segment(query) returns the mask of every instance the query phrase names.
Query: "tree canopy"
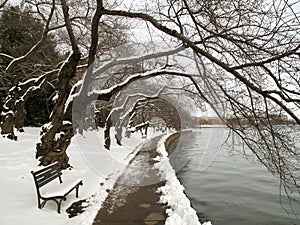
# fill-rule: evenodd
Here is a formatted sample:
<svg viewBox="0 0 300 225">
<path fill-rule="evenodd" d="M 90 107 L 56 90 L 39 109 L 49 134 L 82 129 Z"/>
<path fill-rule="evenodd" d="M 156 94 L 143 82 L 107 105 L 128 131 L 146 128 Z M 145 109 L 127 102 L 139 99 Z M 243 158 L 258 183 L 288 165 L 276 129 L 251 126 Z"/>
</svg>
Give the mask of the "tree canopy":
<svg viewBox="0 0 300 225">
<path fill-rule="evenodd" d="M 277 126 L 271 121 L 276 117 L 287 117 L 300 126 L 299 102 L 300 90 L 299 64 L 300 54 L 299 26 L 299 1 L 295 0 L 280 1 L 276 0 L 212 0 L 118 1 L 111 2 L 102 0 L 68 1 L 45 1 L 31 0 L 23 2 L 43 24 L 41 34 L 33 44 L 23 53 L 6 57 L 5 52 L 0 56 L 9 62 L 5 69 L 5 77 L 13 77 L 17 68 L 38 54 L 45 47 L 47 38 L 52 35 L 61 39 L 57 47 L 68 54 L 57 67 L 46 69 L 37 78 L 18 82 L 8 95 L 2 114 L 2 133 L 15 138 L 13 128 L 23 127 L 18 122 L 22 118 L 24 97 L 29 96 L 37 90 L 42 89 L 49 79 L 56 78 L 54 105 L 48 123 L 42 127 L 41 141 L 37 145 L 37 156 L 43 166 L 58 160 L 63 167 L 68 167 L 68 157 L 66 151 L 74 134 L 88 128 L 87 121 L 96 104 L 106 107 L 105 125 L 113 128 L 110 113 L 117 112 L 120 119 L 141 112 L 134 107 L 140 106 L 145 107 L 152 97 L 172 96 L 172 101 L 180 96 L 189 96 L 177 101 L 177 108 L 193 108 L 194 103 L 204 102 L 211 107 L 224 123 L 233 133 L 241 138 L 243 144 L 249 148 L 270 171 L 279 175 L 286 188 L 299 187 L 299 176 L 296 172 L 299 168 L 292 162 L 299 161 L 299 147 L 294 136 L 298 130 L 298 126 L 288 127 Z M 154 108 L 165 107 L 160 102 L 147 109 L 154 112 Z M 137 85 L 145 87 L 150 84 L 154 87 L 151 93 L 148 88 L 137 89 Z M 113 105 L 116 101 L 132 104 L 127 106 Z M 110 142 L 110 133 L 105 131 L 107 146 Z M 136 92 L 128 94 L 129 87 Z M 131 123 L 130 117 L 124 122 Z M 128 95 L 131 100 L 126 101 Z"/>
</svg>

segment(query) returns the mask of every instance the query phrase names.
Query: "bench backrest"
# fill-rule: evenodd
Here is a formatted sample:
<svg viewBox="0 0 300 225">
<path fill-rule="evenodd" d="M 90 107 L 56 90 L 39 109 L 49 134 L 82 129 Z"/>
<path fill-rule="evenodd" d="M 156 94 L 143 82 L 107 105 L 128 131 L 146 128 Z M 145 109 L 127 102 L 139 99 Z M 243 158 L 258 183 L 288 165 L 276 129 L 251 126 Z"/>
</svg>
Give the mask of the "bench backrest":
<svg viewBox="0 0 300 225">
<path fill-rule="evenodd" d="M 37 172 L 31 171 L 31 172 L 33 175 L 34 179 L 37 189 L 41 188 L 42 187 L 53 180 L 57 178 L 59 179 L 60 183 L 62 183 L 61 174 L 62 176 L 62 170 L 58 162 L 56 162 L 40 170 L 36 171 Z"/>
</svg>

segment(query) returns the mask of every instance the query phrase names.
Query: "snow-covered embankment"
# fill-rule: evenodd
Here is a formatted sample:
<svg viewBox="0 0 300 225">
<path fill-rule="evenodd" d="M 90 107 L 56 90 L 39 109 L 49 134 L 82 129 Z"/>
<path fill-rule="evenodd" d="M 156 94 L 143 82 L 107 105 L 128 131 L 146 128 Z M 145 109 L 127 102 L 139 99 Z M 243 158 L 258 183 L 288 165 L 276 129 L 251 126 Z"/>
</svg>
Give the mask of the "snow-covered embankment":
<svg viewBox="0 0 300 225">
<path fill-rule="evenodd" d="M 167 150 L 166 149 L 165 144 L 172 135 L 165 135 L 159 142 L 157 151 L 161 154 L 155 159 L 159 162 L 154 165 L 160 170 L 161 175 L 166 181 L 165 185 L 159 188 L 158 190 L 161 194 L 160 203 L 167 204 L 168 208 L 166 212 L 168 216 L 166 220 L 165 225 L 201 225 L 198 218 L 195 210 L 191 206 L 191 202 L 187 197 L 184 192 L 185 189 L 180 182 L 177 177 L 175 171 L 170 163 Z M 204 225 L 211 225 L 210 221 L 201 224 Z"/>
</svg>

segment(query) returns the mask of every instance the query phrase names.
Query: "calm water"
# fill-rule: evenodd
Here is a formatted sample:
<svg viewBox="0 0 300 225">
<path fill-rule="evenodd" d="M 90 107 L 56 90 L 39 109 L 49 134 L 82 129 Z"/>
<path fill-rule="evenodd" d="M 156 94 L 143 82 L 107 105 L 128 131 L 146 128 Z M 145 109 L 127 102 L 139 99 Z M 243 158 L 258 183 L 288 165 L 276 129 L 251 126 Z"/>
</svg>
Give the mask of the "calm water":
<svg viewBox="0 0 300 225">
<path fill-rule="evenodd" d="M 250 159 L 245 159 L 242 154 L 237 155 L 238 150 L 233 153 L 220 146 L 227 133 L 226 129 L 218 128 L 209 129 L 207 128 L 200 131 L 194 131 L 185 135 L 180 139 L 175 151 L 171 156 L 171 161 L 177 172 L 178 177 L 183 185 L 186 187 L 186 194 L 190 199 L 194 208 L 197 212 L 201 222 L 209 220 L 215 225 L 286 225 L 295 224 L 300 225 L 300 202 L 290 202 L 292 205 L 292 210 L 285 195 L 280 198 L 279 189 L 279 183 L 278 179 L 268 172 L 263 166 L 256 162 L 255 158 Z"/>
</svg>

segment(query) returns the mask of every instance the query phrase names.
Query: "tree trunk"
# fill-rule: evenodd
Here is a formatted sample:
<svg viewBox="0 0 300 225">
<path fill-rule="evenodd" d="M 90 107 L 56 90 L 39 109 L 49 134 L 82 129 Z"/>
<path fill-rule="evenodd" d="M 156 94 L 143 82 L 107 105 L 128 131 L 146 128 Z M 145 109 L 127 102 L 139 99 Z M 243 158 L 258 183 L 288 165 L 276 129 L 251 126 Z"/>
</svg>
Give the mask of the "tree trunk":
<svg viewBox="0 0 300 225">
<path fill-rule="evenodd" d="M 62 168 L 67 168 L 69 165 L 69 158 L 66 153 L 66 151 L 69 145 L 74 134 L 73 130 L 72 125 L 64 125 L 60 126 L 55 126 L 46 131 L 45 135 L 43 135 L 41 139 L 41 143 L 37 143 L 37 150 L 36 157 L 42 157 L 39 159 L 41 163 L 40 164 L 45 166 L 50 164 L 56 161 L 58 161 Z M 51 140 L 50 137 L 55 137 Z"/>
<path fill-rule="evenodd" d="M 105 140 L 104 147 L 109 150 L 111 145 L 110 130 L 110 129 L 112 125 L 111 120 L 109 117 L 106 122 L 106 124 L 104 132 L 104 138 Z"/>
<path fill-rule="evenodd" d="M 5 112 L 5 115 L 2 116 L 1 130 L 1 134 L 7 136 L 7 138 L 14 140 L 17 140 L 17 136 L 14 133 L 14 129 L 13 122 L 14 118 L 12 112 Z"/>
<path fill-rule="evenodd" d="M 15 107 L 17 88 L 18 90 L 17 86 L 15 87 L 10 89 L 4 105 L 3 107 L 3 111 L 1 114 L 1 134 L 6 136 L 10 139 L 15 140 L 17 140 L 17 136 L 14 133 L 14 124 L 15 118 L 14 120 L 15 114 Z"/>
<path fill-rule="evenodd" d="M 45 125 L 42 129 L 43 134 L 41 138 L 41 142 L 37 144 L 36 149 L 37 147 L 36 158 L 40 159 L 40 164 L 45 166 L 57 161 L 59 162 L 62 168 L 66 168 L 70 165 L 68 163 L 69 159 L 66 153 L 67 148 L 69 145 L 74 134 L 71 124 L 65 125 L 64 120 L 70 122 L 71 116 L 71 106 L 65 113 L 65 105 L 72 87 L 71 82 L 76 73 L 76 68 L 80 59 L 80 52 L 74 52 L 69 58 L 67 62 L 64 63 L 58 75 L 58 97 L 54 107 L 53 111 L 50 118 L 51 122 L 46 127 Z"/>
</svg>

